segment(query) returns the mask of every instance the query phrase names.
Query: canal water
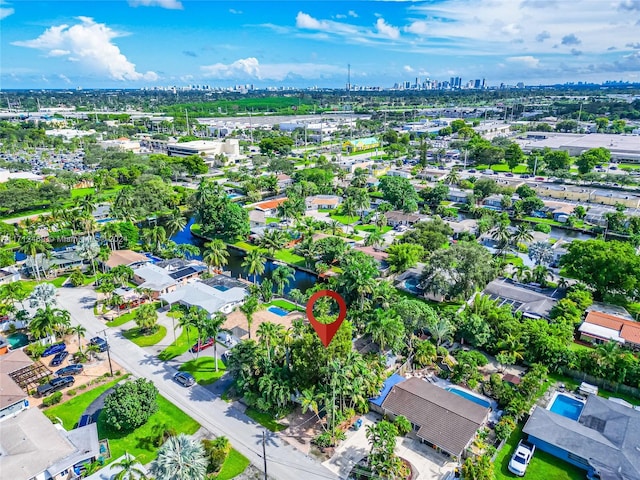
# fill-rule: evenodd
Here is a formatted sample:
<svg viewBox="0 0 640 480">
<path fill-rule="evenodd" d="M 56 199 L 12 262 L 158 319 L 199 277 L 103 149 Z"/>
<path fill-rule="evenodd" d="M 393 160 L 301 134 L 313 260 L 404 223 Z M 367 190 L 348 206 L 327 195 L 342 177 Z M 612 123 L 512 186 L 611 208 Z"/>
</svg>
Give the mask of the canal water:
<svg viewBox="0 0 640 480">
<path fill-rule="evenodd" d="M 230 271 L 233 277 L 240 277 L 253 281 L 253 276 L 248 277 L 247 272 L 241 265 L 244 259 L 244 251 L 232 247 L 228 248 L 229 254 L 228 263 L 224 268 L 225 271 Z M 285 289 L 285 295 L 292 289 L 296 288 L 304 292 L 318 281 L 316 276 L 300 270 L 295 269 L 295 280 L 290 283 Z M 201 239 L 191 235 L 190 228 L 194 223 L 194 218 L 192 217 L 184 228 L 170 238 L 177 244 L 194 244 L 202 249 L 205 242 Z M 258 282 L 260 282 L 263 276 L 270 277 L 271 272 L 279 265 L 274 264 L 271 260 L 268 260 L 265 266 L 265 274 L 262 276 L 258 275 Z M 202 256 L 198 255 L 196 258 L 201 260 Z"/>
</svg>

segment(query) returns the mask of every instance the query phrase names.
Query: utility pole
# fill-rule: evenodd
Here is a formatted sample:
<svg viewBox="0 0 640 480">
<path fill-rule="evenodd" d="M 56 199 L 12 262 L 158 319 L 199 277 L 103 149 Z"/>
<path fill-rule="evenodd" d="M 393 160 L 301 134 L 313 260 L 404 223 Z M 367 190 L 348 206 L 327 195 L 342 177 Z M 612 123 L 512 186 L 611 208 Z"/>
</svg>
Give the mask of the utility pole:
<svg viewBox="0 0 640 480">
<path fill-rule="evenodd" d="M 111 376 L 113 377 L 113 371 L 112 364 L 110 356 L 110 348 L 108 342 L 106 333 L 108 329 L 105 329 L 97 333 L 103 334 L 106 344 L 107 350 L 106 348 L 107 353 L 110 371 Z"/>
<path fill-rule="evenodd" d="M 266 447 L 266 435 L 264 430 L 263 429 L 262 440 L 263 453 L 264 471 L 264 480 L 268 480 L 267 469 Z"/>
</svg>

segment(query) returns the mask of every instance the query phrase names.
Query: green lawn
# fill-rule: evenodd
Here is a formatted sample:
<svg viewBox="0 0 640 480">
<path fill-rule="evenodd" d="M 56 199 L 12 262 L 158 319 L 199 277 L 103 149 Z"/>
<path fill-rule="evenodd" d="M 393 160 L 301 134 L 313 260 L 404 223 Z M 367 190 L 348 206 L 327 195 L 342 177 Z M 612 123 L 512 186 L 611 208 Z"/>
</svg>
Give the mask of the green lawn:
<svg viewBox="0 0 640 480">
<path fill-rule="evenodd" d="M 142 335 L 140 332 L 140 328 L 135 327 L 123 332 L 123 336 L 131 341 L 137 345 L 141 347 L 145 347 L 152 346 L 158 343 L 166 336 L 167 332 L 166 328 L 163 326 L 159 326 L 156 332 L 150 335 Z"/>
<path fill-rule="evenodd" d="M 489 166 L 482 164 L 477 166 L 476 169 L 480 171 L 485 170 L 489 168 L 495 172 L 509 172 L 511 171 L 506 163 L 500 163 L 502 164 L 497 164 Z M 512 173 L 517 174 L 523 174 L 528 173 L 528 166 L 525 164 L 520 164 L 513 169 Z"/>
<path fill-rule="evenodd" d="M 356 225 L 355 228 L 356 231 L 362 231 L 370 233 L 377 230 L 378 228 L 377 226 L 373 225 Z M 394 228 L 390 226 L 385 226 L 381 229 L 382 233 L 386 233 L 392 230 Z"/>
<path fill-rule="evenodd" d="M 536 223 L 542 223 L 551 225 L 556 226 L 561 226 L 565 224 L 563 224 L 554 220 L 546 218 L 541 218 L 535 217 L 528 216 L 524 217 L 524 221 L 525 220 Z"/>
<path fill-rule="evenodd" d="M 198 423 L 177 407 L 158 394 L 158 411 L 150 417 L 146 424 L 129 433 L 113 432 L 107 429 L 102 414 L 98 420 L 98 438 L 108 438 L 112 457 L 107 462 L 120 457 L 126 452 L 135 457 L 142 464 L 147 464 L 155 458 L 157 449 L 151 442 L 157 433 L 167 428 L 173 429 L 178 433 L 193 434 L 201 427 Z"/>
<path fill-rule="evenodd" d="M 58 277 L 50 282 L 51 283 L 58 288 L 62 288 L 62 286 L 69 276 L 70 275 L 63 275 L 59 277 Z M 93 275 L 87 275 L 84 280 L 83 283 L 85 286 L 90 284 L 93 283 L 94 279 L 95 279 Z"/>
<path fill-rule="evenodd" d="M 570 464 L 537 449 L 527 469 L 525 476 L 526 480 L 583 480 L 586 476 L 586 471 L 578 468 Z M 503 448 L 498 454 L 494 463 L 495 473 L 495 480 L 511 480 L 519 478 L 509 472 L 507 468 L 510 459 L 520 438 L 522 438 L 522 428 L 520 425 L 513 433 Z"/>
<path fill-rule="evenodd" d="M 89 188 L 81 188 L 73 189 L 71 192 L 71 198 L 75 198 L 82 197 L 94 194 L 95 193 L 95 189 L 91 187 Z"/>
<path fill-rule="evenodd" d="M 45 415 L 53 421 L 57 418 L 61 420 L 63 425 L 66 430 L 70 430 L 74 428 L 80 417 L 89 405 L 104 392 L 120 381 L 128 377 L 128 373 L 110 382 L 78 395 L 65 402 L 44 410 Z"/>
<path fill-rule="evenodd" d="M 278 218 L 267 217 L 266 222 L 267 224 L 278 223 L 280 222 L 280 219 Z"/>
<path fill-rule="evenodd" d="M 213 357 L 199 357 L 201 358 L 191 360 L 182 364 L 179 370 L 188 372 L 192 374 L 199 385 L 205 385 L 213 383 L 219 379 L 226 372 L 226 367 L 222 361 L 218 358 L 218 372 L 215 371 L 215 365 Z"/>
<path fill-rule="evenodd" d="M 275 306 L 281 308 L 290 312 L 298 310 L 299 311 L 303 311 L 304 309 L 293 304 L 293 303 L 283 299 L 276 299 L 264 305 L 267 309 L 270 306 Z"/>
<path fill-rule="evenodd" d="M 256 245 L 251 244 L 245 241 L 237 241 L 231 244 L 237 247 L 248 251 L 257 249 L 260 248 Z"/>
<path fill-rule="evenodd" d="M 191 346 L 197 341 L 197 329 L 191 326 L 183 329 L 179 337 L 157 356 L 162 360 L 166 361 L 174 358 L 188 351 Z"/>
<path fill-rule="evenodd" d="M 359 220 L 359 217 L 357 216 L 334 215 L 333 215 L 331 215 L 330 218 L 339 222 L 343 224 L 344 225 L 350 225 L 354 223 Z"/>
<path fill-rule="evenodd" d="M 523 259 L 520 257 L 514 254 L 507 254 L 505 257 L 506 262 L 511 264 L 515 266 L 523 266 Z"/>
<path fill-rule="evenodd" d="M 134 320 L 135 314 L 136 309 L 134 309 L 129 312 L 123 314 L 119 316 L 113 320 L 109 322 L 107 322 L 107 326 L 112 327 L 117 327 L 125 324 L 130 321 Z M 154 302 L 156 309 L 160 307 L 160 302 Z"/>
<path fill-rule="evenodd" d="M 219 473 L 213 477 L 217 480 L 230 480 L 241 474 L 250 465 L 250 461 L 240 453 L 232 448 L 224 463 Z"/>
<path fill-rule="evenodd" d="M 573 351 L 576 352 L 588 350 L 592 350 L 592 348 L 588 346 L 573 342 L 569 344 L 568 348 Z"/>
<path fill-rule="evenodd" d="M 304 266 L 305 262 L 304 258 L 294 253 L 290 250 L 286 249 L 282 249 L 275 253 L 275 259 L 294 265 L 299 266 Z"/>
<path fill-rule="evenodd" d="M 273 432 L 278 432 L 283 430 L 288 427 L 279 423 L 275 420 L 273 416 L 267 413 L 261 412 L 251 407 L 248 407 L 245 412 L 245 414 L 261 425 Z"/>
</svg>

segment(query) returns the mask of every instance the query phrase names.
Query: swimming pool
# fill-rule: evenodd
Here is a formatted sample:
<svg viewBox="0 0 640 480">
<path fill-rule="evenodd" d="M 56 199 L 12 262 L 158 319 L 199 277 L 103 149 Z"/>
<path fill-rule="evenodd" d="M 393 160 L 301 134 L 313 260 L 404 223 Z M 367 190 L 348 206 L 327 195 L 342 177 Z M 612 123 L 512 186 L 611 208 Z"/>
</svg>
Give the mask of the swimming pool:
<svg viewBox="0 0 640 480">
<path fill-rule="evenodd" d="M 226 196 L 230 199 L 234 199 L 237 198 L 244 196 L 236 193 L 230 193 Z"/>
<path fill-rule="evenodd" d="M 408 278 L 404 283 L 404 288 L 413 293 L 419 293 L 420 289 L 418 288 L 419 280 L 416 278 Z"/>
<path fill-rule="evenodd" d="M 20 348 L 28 344 L 28 336 L 23 333 L 15 333 L 7 336 L 7 341 L 12 349 Z"/>
<path fill-rule="evenodd" d="M 456 387 L 451 386 L 444 389 L 450 392 L 464 398 L 485 408 L 490 408 L 491 405 L 489 401 L 482 398 L 471 393 L 467 391 Z"/>
<path fill-rule="evenodd" d="M 274 314 L 283 317 L 289 314 L 289 312 L 288 311 L 276 306 L 270 306 L 267 310 Z"/>
<path fill-rule="evenodd" d="M 580 401 L 573 397 L 559 393 L 556 393 L 548 408 L 550 411 L 573 420 L 578 420 L 584 407 L 584 402 Z"/>
<path fill-rule="evenodd" d="M 222 292 L 224 292 L 230 289 L 231 288 L 223 285 L 217 285 L 212 288 L 214 288 Z"/>
</svg>

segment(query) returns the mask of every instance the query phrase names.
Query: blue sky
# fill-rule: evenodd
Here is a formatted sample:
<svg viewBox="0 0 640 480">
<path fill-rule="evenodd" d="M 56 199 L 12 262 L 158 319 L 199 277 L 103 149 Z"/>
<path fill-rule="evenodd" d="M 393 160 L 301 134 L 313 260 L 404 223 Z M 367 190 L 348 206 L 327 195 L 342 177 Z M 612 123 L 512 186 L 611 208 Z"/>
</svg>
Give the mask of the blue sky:
<svg viewBox="0 0 640 480">
<path fill-rule="evenodd" d="M 617 80 L 640 81 L 640 0 L 436 0 L 414 1 L 247 1 L 163 0 L 60 1 L 0 0 L 0 88 L 133 87 L 202 84 L 225 86 L 237 84 L 344 87 L 347 80 L 347 64 L 351 64 L 351 84 L 388 87 L 405 80 L 444 79 L 459 75 L 464 81 L 485 77 L 489 84 L 524 82 L 531 85 L 552 82 Z"/>
</svg>

